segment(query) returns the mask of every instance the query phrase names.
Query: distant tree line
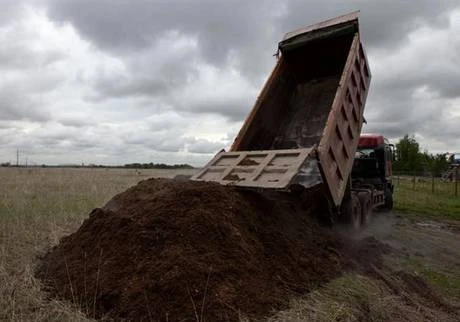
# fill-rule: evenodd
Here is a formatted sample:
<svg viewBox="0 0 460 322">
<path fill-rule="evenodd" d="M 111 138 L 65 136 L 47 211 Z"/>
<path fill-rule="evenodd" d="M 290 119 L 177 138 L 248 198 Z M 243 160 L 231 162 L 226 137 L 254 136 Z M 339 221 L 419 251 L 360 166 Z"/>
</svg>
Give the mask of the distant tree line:
<svg viewBox="0 0 460 322">
<path fill-rule="evenodd" d="M 406 134 L 396 145 L 396 160 L 393 165 L 394 172 L 401 174 L 418 175 L 427 175 L 440 176 L 448 168 L 450 163 L 446 157 L 447 153 L 437 154 L 432 154 L 425 150 L 422 152 L 419 144 L 413 136 Z"/>
<path fill-rule="evenodd" d="M 137 163 L 125 164 L 124 166 L 125 168 L 144 169 L 193 169 L 192 165 L 186 164 L 178 164 L 170 165 L 162 163 L 154 163 L 150 162 L 152 163 Z"/>
<path fill-rule="evenodd" d="M 112 166 L 92 164 L 84 165 L 73 164 L 71 165 L 46 165 L 44 164 L 40 165 L 30 166 L 28 167 L 57 168 L 119 168 L 142 169 L 193 169 L 193 166 L 186 164 L 176 164 L 170 165 L 162 163 L 154 163 L 136 163 L 126 164 L 122 166 Z M 0 167 L 16 167 L 16 165 L 13 165 L 9 162 L 3 162 L 5 163 L 0 163 Z"/>
</svg>

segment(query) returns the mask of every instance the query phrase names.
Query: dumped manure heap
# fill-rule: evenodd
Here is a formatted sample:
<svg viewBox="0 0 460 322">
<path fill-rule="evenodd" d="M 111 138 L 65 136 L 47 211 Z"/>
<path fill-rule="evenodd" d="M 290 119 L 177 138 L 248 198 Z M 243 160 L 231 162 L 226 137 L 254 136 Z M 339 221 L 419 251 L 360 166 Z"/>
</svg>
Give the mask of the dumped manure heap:
<svg viewBox="0 0 460 322">
<path fill-rule="evenodd" d="M 149 179 L 114 197 L 105 207 L 94 209 L 76 232 L 64 238 L 45 255 L 38 270 L 38 276 L 44 280 L 52 296 L 71 301 L 90 316 L 100 318 L 104 317 L 115 320 L 152 321 L 238 321 L 243 317 L 254 319 L 262 318 L 287 305 L 290 298 L 302 294 L 340 274 L 348 260 L 340 255 L 341 244 L 330 229 L 320 227 L 313 215 L 320 211 L 319 191 L 313 191 L 305 198 L 285 193 L 244 191 L 212 183 L 161 179 Z"/>
</svg>

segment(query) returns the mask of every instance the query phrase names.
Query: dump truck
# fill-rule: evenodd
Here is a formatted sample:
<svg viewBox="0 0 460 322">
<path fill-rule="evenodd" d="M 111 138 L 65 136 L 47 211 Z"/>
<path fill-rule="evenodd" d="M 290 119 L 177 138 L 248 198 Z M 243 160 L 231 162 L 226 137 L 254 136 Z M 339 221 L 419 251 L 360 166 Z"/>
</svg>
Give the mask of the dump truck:
<svg viewBox="0 0 460 322">
<path fill-rule="evenodd" d="M 372 209 L 384 206 L 392 191 L 392 183 L 364 178 L 353 178 L 352 173 L 364 118 L 363 114 L 371 76 L 365 52 L 360 39 L 358 11 L 315 24 L 311 26 L 287 33 L 278 45 L 277 63 L 257 99 L 228 152 L 221 150 L 207 165 L 190 179 L 198 181 L 214 181 L 222 184 L 251 189 L 272 189 L 288 191 L 297 191 L 323 185 L 329 211 L 327 216 L 332 221 L 343 219 L 355 228 L 368 221 Z M 383 141 L 383 150 L 387 151 L 387 142 Z M 376 147 L 382 143 L 377 139 Z"/>
</svg>

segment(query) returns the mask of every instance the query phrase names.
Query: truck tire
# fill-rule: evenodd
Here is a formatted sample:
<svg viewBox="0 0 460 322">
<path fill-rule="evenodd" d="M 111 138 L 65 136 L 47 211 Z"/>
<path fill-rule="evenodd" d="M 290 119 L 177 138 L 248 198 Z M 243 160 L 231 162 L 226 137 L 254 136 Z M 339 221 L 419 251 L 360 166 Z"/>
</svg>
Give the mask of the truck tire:
<svg viewBox="0 0 460 322">
<path fill-rule="evenodd" d="M 343 223 L 352 231 L 358 231 L 361 226 L 361 207 L 359 199 L 355 194 L 352 194 L 351 197 L 344 201 L 341 208 Z"/>
<path fill-rule="evenodd" d="M 384 210 L 389 212 L 390 211 L 393 209 L 393 195 L 390 189 L 386 189 L 384 197 L 385 204 L 384 202 Z"/>
<path fill-rule="evenodd" d="M 371 198 L 371 194 L 372 193 L 363 191 L 358 193 L 358 197 L 360 202 L 361 208 L 361 222 L 363 226 L 366 226 L 370 224 L 372 216 L 372 207 Z"/>
</svg>

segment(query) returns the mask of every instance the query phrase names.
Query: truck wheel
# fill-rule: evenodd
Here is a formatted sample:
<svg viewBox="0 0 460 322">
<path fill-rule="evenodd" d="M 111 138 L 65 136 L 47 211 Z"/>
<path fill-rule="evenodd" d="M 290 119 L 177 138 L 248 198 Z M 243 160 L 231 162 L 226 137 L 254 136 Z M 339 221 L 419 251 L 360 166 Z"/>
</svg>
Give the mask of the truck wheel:
<svg viewBox="0 0 460 322">
<path fill-rule="evenodd" d="M 385 201 L 384 207 L 385 211 L 391 211 L 393 208 L 393 195 L 392 193 L 388 188 L 385 192 L 385 197 L 384 195 Z"/>
<path fill-rule="evenodd" d="M 361 222 L 363 226 L 366 226 L 370 224 L 372 216 L 372 212 L 371 195 L 369 192 L 364 192 L 364 191 L 358 193 L 358 197 L 360 202 L 361 208 Z"/>
<path fill-rule="evenodd" d="M 354 231 L 359 231 L 361 224 L 361 207 L 359 199 L 355 194 L 352 194 L 350 198 L 345 201 L 342 205 L 342 216 L 343 220 L 347 227 Z"/>
</svg>

